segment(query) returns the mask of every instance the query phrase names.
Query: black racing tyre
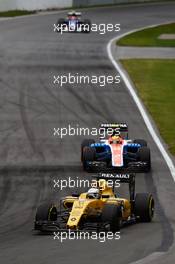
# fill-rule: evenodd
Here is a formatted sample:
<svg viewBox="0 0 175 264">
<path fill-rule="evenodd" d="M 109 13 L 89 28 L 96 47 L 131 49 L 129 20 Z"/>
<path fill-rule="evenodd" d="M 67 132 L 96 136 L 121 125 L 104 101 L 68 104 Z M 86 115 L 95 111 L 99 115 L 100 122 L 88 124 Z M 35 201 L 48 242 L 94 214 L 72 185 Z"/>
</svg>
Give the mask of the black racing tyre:
<svg viewBox="0 0 175 264">
<path fill-rule="evenodd" d="M 115 232 L 120 231 L 121 222 L 122 216 L 121 208 L 119 206 L 112 204 L 105 204 L 102 211 L 101 220 L 104 223 L 106 223 L 110 225 L 110 231 Z"/>
<path fill-rule="evenodd" d="M 60 25 L 65 24 L 65 19 L 64 18 L 60 18 L 57 23 L 57 25 Z"/>
<path fill-rule="evenodd" d="M 88 147 L 84 147 L 83 150 L 83 160 L 82 158 L 83 164 L 83 168 L 86 170 L 90 170 L 90 169 L 87 164 L 87 162 L 93 161 L 95 160 L 96 152 L 94 148 Z"/>
<path fill-rule="evenodd" d="M 135 201 L 134 212 L 136 217 L 139 217 L 139 220 L 142 222 L 151 222 L 154 216 L 154 200 L 151 194 L 147 193 L 138 193 L 137 195 L 136 193 Z"/>
<path fill-rule="evenodd" d="M 147 142 L 145 140 L 141 139 L 136 139 L 132 142 L 139 144 L 143 147 L 147 147 Z"/>
<path fill-rule="evenodd" d="M 86 147 L 90 146 L 90 145 L 95 143 L 95 140 L 91 139 L 84 139 L 81 144 L 81 161 L 83 161 L 83 148 Z"/>
<path fill-rule="evenodd" d="M 37 208 L 35 220 L 38 221 L 56 221 L 57 219 L 57 209 L 55 205 L 51 203 L 45 203 L 41 205 Z"/>
<path fill-rule="evenodd" d="M 146 167 L 145 171 L 148 171 L 146 172 L 150 171 L 151 167 L 151 158 L 150 149 L 147 147 L 143 147 L 139 148 L 137 153 L 138 161 L 146 162 L 147 163 L 147 167 Z"/>
<path fill-rule="evenodd" d="M 59 19 L 57 23 L 57 27 L 62 25 L 65 24 L 65 19 L 61 18 L 62 19 Z M 61 31 L 57 29 L 57 32 L 59 32 Z"/>
<path fill-rule="evenodd" d="M 91 21 L 87 19 L 82 22 L 82 23 L 85 27 L 87 24 L 87 29 L 84 29 L 85 34 L 86 33 L 90 33 L 91 31 Z"/>
</svg>

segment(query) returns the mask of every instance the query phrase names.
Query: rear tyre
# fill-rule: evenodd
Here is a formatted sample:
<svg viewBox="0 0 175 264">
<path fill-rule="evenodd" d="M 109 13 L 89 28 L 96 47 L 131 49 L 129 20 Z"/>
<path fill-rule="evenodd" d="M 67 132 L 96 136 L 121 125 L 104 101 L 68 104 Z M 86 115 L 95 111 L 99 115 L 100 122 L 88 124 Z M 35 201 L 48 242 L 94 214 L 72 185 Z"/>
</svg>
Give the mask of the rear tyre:
<svg viewBox="0 0 175 264">
<path fill-rule="evenodd" d="M 84 147 L 86 147 L 90 146 L 90 145 L 95 143 L 96 142 L 92 139 L 85 139 L 82 141 L 81 148 L 81 163 L 83 160 L 83 151 Z"/>
<path fill-rule="evenodd" d="M 135 201 L 134 212 L 136 217 L 139 217 L 139 220 L 142 222 L 151 222 L 154 216 L 154 200 L 151 194 L 145 193 L 138 193 L 137 195 L 136 193 Z"/>
<path fill-rule="evenodd" d="M 139 144 L 143 147 L 147 147 L 147 142 L 145 140 L 141 139 L 135 139 L 133 142 L 137 144 Z"/>
<path fill-rule="evenodd" d="M 142 162 L 146 162 L 147 164 L 146 168 L 145 169 L 146 172 L 149 172 L 151 168 L 151 160 L 150 149 L 147 147 L 142 147 L 138 149 L 138 154 L 137 152 L 138 156 L 138 160 Z"/>
<path fill-rule="evenodd" d="M 110 226 L 110 231 L 115 232 L 121 231 L 120 230 L 122 214 L 121 209 L 119 206 L 112 204 L 106 204 L 103 208 L 102 212 L 101 219 L 104 224 L 109 224 Z"/>
<path fill-rule="evenodd" d="M 83 32 L 86 33 L 90 33 L 91 31 L 91 21 L 87 19 L 82 22 L 84 23 L 82 23 L 84 27 L 85 27 Z"/>
<path fill-rule="evenodd" d="M 87 163 L 90 162 L 94 161 L 95 160 L 96 152 L 94 148 L 88 147 L 84 147 L 83 150 L 83 166 L 84 170 L 88 171 L 92 171 L 91 170 Z"/>
<path fill-rule="evenodd" d="M 61 25 L 65 24 L 65 20 L 62 18 L 60 19 L 59 19 L 57 23 L 57 28 L 58 26 L 61 27 Z M 57 32 L 60 32 L 61 30 L 62 29 L 57 29 Z"/>
</svg>

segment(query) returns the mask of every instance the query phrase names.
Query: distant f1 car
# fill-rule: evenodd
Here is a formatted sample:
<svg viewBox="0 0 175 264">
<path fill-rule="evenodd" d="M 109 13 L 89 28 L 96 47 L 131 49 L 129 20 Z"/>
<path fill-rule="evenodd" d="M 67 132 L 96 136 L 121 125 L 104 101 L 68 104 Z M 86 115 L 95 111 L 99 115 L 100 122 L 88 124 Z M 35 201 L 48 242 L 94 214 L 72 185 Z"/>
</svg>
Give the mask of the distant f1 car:
<svg viewBox="0 0 175 264">
<path fill-rule="evenodd" d="M 101 231 L 101 230 L 106 231 L 118 232 L 121 226 L 131 223 L 136 223 L 137 220 L 141 222 L 151 222 L 154 215 L 154 200 L 151 194 L 147 193 L 139 193 L 135 195 L 135 174 L 102 174 L 96 177 L 96 182 L 97 184 L 95 188 L 90 188 L 87 192 L 66 197 L 61 200 L 58 207 L 55 203 L 48 203 L 40 205 L 37 209 L 34 225 L 35 230 L 52 232 L 57 231 L 73 230 L 76 231 L 83 230 L 90 231 L 94 230 Z M 129 183 L 129 199 L 119 197 L 115 192 L 115 184 L 109 186 L 109 179 L 113 181 L 113 184 L 116 180 L 120 182 Z"/>
<path fill-rule="evenodd" d="M 132 140 L 128 139 L 128 126 L 124 122 L 120 124 L 102 124 L 101 127 L 106 129 L 113 128 L 111 136 L 107 137 L 106 139 L 102 139 L 97 143 L 92 139 L 86 139 L 82 142 L 81 147 L 81 159 L 83 166 L 84 170 L 89 171 L 96 170 L 96 169 L 100 170 L 105 169 L 118 169 L 127 168 L 133 170 L 142 171 L 146 172 L 150 171 L 151 165 L 150 150 L 147 145 L 146 141 L 142 139 L 136 139 Z"/>
<path fill-rule="evenodd" d="M 67 14 L 67 18 L 64 19 L 64 18 L 59 19 L 57 23 L 57 32 L 79 32 L 90 33 L 91 29 L 91 21 L 87 19 L 84 19 L 84 21 L 81 17 L 81 13 L 73 11 Z"/>
</svg>

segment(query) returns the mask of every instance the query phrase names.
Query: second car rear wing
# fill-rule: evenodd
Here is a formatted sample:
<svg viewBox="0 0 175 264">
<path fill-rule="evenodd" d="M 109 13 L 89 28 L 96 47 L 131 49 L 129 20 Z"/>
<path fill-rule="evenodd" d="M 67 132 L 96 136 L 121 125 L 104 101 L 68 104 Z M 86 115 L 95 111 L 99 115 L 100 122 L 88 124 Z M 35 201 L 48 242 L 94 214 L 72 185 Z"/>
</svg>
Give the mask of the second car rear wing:
<svg viewBox="0 0 175 264">
<path fill-rule="evenodd" d="M 105 129 L 110 128 L 116 129 L 114 128 L 121 130 L 122 131 L 126 131 L 124 132 L 128 131 L 128 125 L 125 123 L 105 123 L 101 124 L 101 127 L 105 128 L 107 128 Z"/>
<path fill-rule="evenodd" d="M 110 130 L 113 131 L 113 134 L 117 134 L 117 133 L 122 135 L 123 138 L 127 139 L 128 137 L 128 125 L 125 123 L 104 123 L 100 125 L 100 127 L 106 130 Z"/>
</svg>

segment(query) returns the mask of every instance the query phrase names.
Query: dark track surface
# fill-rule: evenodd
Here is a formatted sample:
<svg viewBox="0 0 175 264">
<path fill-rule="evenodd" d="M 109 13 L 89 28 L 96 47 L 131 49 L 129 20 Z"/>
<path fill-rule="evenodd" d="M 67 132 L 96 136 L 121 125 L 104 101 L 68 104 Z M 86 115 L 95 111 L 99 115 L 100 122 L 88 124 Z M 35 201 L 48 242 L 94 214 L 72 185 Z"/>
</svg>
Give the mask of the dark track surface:
<svg viewBox="0 0 175 264">
<path fill-rule="evenodd" d="M 149 134 L 135 105 L 122 82 L 120 86 L 112 85 L 101 87 L 93 85 L 66 86 L 62 88 L 57 88 L 52 85 L 53 75 L 64 73 L 74 73 L 94 75 L 117 75 L 107 56 L 106 47 L 108 41 L 116 34 L 110 33 L 103 35 L 93 33 L 89 35 L 79 34 L 67 34 L 61 35 L 53 33 L 52 26 L 62 15 L 49 15 L 5 21 L 1 21 L 0 28 L 0 121 L 0 166 L 6 166 L 6 170 L 0 173 L 0 257 L 1 263 L 10 264 L 28 264 L 35 263 L 39 264 L 72 263 L 103 263 L 110 261 L 110 263 L 126 264 L 144 257 L 155 251 L 165 251 L 171 245 L 173 238 L 172 230 L 169 222 L 174 220 L 174 211 L 170 216 L 162 204 L 158 202 L 157 191 L 161 191 L 161 196 L 165 197 L 165 201 L 169 199 L 164 189 L 171 190 L 173 182 L 166 165 L 162 157 Z M 69 124 L 82 127 L 95 127 L 102 122 L 119 121 L 127 121 L 130 129 L 130 136 L 136 138 L 142 137 L 146 139 L 151 147 L 153 164 L 152 173 L 147 175 L 141 174 L 137 177 L 137 190 L 152 192 L 157 202 L 155 222 L 148 224 L 137 224 L 121 230 L 121 240 L 102 243 L 91 241 L 67 241 L 63 244 L 49 236 L 36 235 L 32 230 L 36 206 L 44 200 L 57 198 L 69 193 L 69 189 L 61 193 L 53 188 L 52 179 L 72 177 L 82 177 L 86 176 L 79 165 L 81 137 L 59 139 L 53 136 L 53 127 L 65 127 Z M 122 33 L 139 27 L 174 20 L 175 4 L 155 5 L 105 8 L 88 10 L 85 14 L 95 23 L 121 23 Z M 57 170 L 47 167 L 37 172 L 37 165 L 58 166 Z M 30 167 L 25 170 L 19 170 L 20 166 Z M 167 203 L 168 210 L 171 204 Z"/>
</svg>

